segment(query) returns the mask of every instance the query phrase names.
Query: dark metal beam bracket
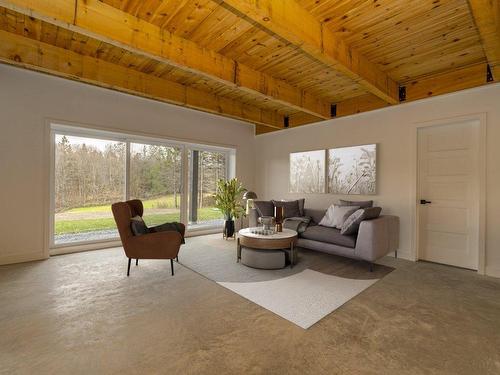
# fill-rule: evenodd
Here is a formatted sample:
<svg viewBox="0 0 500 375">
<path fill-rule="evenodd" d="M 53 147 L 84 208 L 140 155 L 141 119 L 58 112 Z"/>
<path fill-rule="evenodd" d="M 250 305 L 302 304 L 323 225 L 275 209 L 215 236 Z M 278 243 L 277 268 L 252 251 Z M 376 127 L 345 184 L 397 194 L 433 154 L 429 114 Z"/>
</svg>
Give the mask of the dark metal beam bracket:
<svg viewBox="0 0 500 375">
<path fill-rule="evenodd" d="M 287 128 L 289 127 L 289 116 L 285 116 L 284 119 L 284 127 Z"/>
<path fill-rule="evenodd" d="M 495 81 L 492 73 L 491 68 L 489 64 L 487 64 L 486 75 L 486 81 L 487 83 Z"/>
<path fill-rule="evenodd" d="M 406 86 L 399 86 L 399 101 L 401 102 L 406 101 Z"/>
<path fill-rule="evenodd" d="M 332 104 L 330 110 L 330 114 L 332 118 L 336 117 L 337 115 L 337 104 Z"/>
</svg>

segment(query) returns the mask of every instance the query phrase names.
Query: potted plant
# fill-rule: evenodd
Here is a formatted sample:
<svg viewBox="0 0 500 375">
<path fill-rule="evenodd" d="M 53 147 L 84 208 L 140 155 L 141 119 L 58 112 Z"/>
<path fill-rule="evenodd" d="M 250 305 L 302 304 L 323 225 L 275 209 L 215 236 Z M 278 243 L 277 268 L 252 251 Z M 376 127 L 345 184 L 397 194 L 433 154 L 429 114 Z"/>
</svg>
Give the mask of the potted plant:
<svg viewBox="0 0 500 375">
<path fill-rule="evenodd" d="M 236 178 L 234 178 L 229 180 L 219 179 L 217 183 L 217 188 L 215 196 L 215 207 L 219 209 L 223 215 L 225 220 L 224 225 L 223 237 L 227 239 L 234 236 L 235 229 L 234 220 L 239 218 L 244 214 L 245 209 L 242 203 L 242 195 L 246 190 Z"/>
</svg>

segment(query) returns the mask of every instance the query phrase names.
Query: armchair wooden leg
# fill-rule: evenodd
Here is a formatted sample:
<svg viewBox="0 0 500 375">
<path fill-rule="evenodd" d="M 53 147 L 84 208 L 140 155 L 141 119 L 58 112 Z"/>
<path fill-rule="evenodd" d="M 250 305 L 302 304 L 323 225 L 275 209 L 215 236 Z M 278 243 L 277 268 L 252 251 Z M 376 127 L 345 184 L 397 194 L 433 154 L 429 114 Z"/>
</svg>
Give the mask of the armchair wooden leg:
<svg viewBox="0 0 500 375">
<path fill-rule="evenodd" d="M 374 263 L 370 262 L 369 267 L 370 272 L 373 272 L 373 264 Z"/>
<path fill-rule="evenodd" d="M 178 264 L 179 260 L 178 256 L 176 256 L 176 257 L 176 261 Z"/>
<path fill-rule="evenodd" d="M 136 259 L 136 266 L 138 266 L 138 259 Z"/>
<path fill-rule="evenodd" d="M 128 258 L 128 264 L 127 273 L 127 277 L 128 277 L 130 273 L 131 259 L 132 258 Z"/>
<path fill-rule="evenodd" d="M 173 259 L 170 259 L 171 267 L 171 273 L 173 277 L 174 275 L 174 270 Z"/>
</svg>

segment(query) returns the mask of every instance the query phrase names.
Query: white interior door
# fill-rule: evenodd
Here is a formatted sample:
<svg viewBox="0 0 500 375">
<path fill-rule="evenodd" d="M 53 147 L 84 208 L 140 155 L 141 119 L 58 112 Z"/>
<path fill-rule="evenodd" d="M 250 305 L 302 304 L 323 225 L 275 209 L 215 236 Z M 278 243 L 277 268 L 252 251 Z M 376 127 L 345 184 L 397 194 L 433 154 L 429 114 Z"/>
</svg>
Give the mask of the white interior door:
<svg viewBox="0 0 500 375">
<path fill-rule="evenodd" d="M 419 259 L 461 267 L 477 270 L 478 266 L 479 250 L 479 142 L 480 126 L 479 121 L 468 121 L 454 124 L 423 128 L 418 130 L 419 196 L 418 208 L 419 224 Z"/>
</svg>

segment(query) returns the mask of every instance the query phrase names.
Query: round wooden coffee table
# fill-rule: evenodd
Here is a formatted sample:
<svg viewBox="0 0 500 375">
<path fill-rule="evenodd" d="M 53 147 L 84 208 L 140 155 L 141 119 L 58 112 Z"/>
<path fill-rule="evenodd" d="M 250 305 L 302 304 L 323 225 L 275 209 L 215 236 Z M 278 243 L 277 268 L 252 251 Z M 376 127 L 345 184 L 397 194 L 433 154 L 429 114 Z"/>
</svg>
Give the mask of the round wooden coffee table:
<svg viewBox="0 0 500 375">
<path fill-rule="evenodd" d="M 252 228 L 246 228 L 241 230 L 238 232 L 237 245 L 237 262 L 239 262 L 241 258 L 241 248 L 244 247 L 253 249 L 270 250 L 277 250 L 281 249 L 290 251 L 290 268 L 294 265 L 297 257 L 295 245 L 297 238 L 297 232 L 289 229 L 285 229 L 281 232 L 276 232 L 270 235 L 267 235 L 252 233 Z"/>
</svg>

